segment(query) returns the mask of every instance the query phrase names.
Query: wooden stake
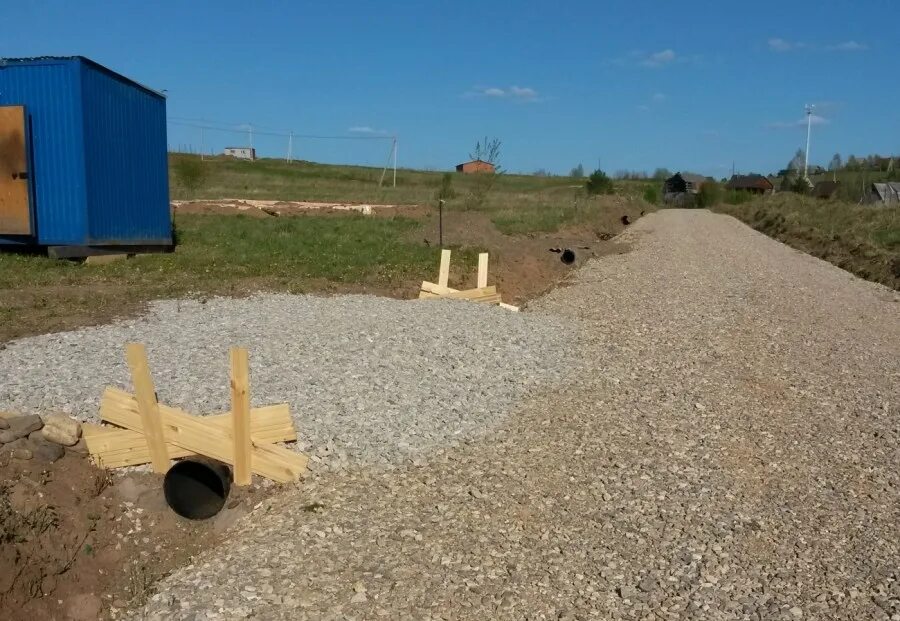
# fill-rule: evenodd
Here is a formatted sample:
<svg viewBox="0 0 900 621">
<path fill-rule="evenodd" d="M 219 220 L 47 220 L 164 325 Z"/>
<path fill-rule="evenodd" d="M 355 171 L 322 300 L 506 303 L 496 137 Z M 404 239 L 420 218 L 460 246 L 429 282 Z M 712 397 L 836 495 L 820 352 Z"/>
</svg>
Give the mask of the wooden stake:
<svg viewBox="0 0 900 621">
<path fill-rule="evenodd" d="M 482 288 L 487 287 L 488 271 L 488 261 L 489 257 L 488 253 L 479 253 L 478 266 L 477 288 Z"/>
<path fill-rule="evenodd" d="M 448 248 L 441 251 L 441 256 L 439 272 L 438 284 L 443 287 L 448 287 L 451 252 Z"/>
<path fill-rule="evenodd" d="M 126 347 L 126 357 L 131 372 L 136 398 L 153 469 L 156 473 L 165 474 L 169 468 L 170 462 L 166 445 L 155 389 L 148 365 L 145 345 L 137 343 L 128 343 Z"/>
<path fill-rule="evenodd" d="M 235 347 L 230 350 L 231 374 L 231 391 L 234 452 L 234 481 L 236 485 L 243 486 L 250 485 L 252 480 L 251 461 L 252 449 L 250 431 L 249 363 L 247 349 Z"/>
</svg>

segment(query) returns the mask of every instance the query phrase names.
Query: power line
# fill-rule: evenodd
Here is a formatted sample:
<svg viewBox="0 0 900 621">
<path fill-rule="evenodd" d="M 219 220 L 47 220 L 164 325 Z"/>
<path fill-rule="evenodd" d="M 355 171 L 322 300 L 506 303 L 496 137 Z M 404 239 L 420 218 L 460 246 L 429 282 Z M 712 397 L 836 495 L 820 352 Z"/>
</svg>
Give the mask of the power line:
<svg viewBox="0 0 900 621">
<path fill-rule="evenodd" d="M 294 133 L 290 131 L 258 131 L 259 126 L 253 125 L 252 132 L 257 135 L 284 137 L 289 137 L 309 139 L 366 140 L 393 140 L 396 138 L 390 135 L 366 136 L 326 135 L 304 134 Z M 204 122 L 200 123 L 177 120 L 177 117 L 170 117 L 167 122 L 173 125 L 196 128 L 206 130 L 233 133 L 242 133 L 247 132 L 250 126 L 246 124 L 239 126 L 218 126 L 215 124 Z"/>
</svg>

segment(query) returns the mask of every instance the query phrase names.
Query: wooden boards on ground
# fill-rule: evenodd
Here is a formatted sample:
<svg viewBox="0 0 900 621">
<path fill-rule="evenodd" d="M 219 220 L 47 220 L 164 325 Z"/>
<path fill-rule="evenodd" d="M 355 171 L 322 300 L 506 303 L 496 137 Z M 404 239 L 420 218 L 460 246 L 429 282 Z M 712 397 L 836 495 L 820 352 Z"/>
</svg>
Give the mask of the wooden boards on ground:
<svg viewBox="0 0 900 621">
<path fill-rule="evenodd" d="M 234 466 L 235 460 L 234 444 L 230 421 L 231 415 L 226 426 L 210 424 L 206 418 L 193 416 L 181 410 L 158 404 L 163 433 L 167 442 L 183 449 L 215 459 Z M 305 455 L 253 438 L 251 430 L 251 453 L 250 466 L 252 472 L 279 482 L 290 482 L 300 477 L 307 467 L 308 459 Z M 128 393 L 114 388 L 107 388 L 102 399 L 100 413 L 102 420 L 142 434 L 144 429 L 139 407 L 134 397 Z"/>
<path fill-rule="evenodd" d="M 129 430 L 86 423 L 82 426 L 87 448 L 99 467 L 113 468 L 145 464 L 152 461 L 144 434 Z M 297 437 L 287 404 L 250 409 L 250 434 L 253 441 L 271 443 L 296 441 Z M 231 425 L 231 413 L 203 416 L 205 422 L 227 431 Z M 196 456 L 194 452 L 166 441 L 166 448 L 169 459 Z"/>
<path fill-rule="evenodd" d="M 448 286 L 451 251 L 447 249 L 442 249 L 437 283 L 423 281 L 419 295 L 419 299 L 460 299 L 482 303 L 499 305 L 503 308 L 518 313 L 518 307 L 503 303 L 502 299 L 495 286 L 487 286 L 489 258 L 488 253 L 480 253 L 478 262 L 477 287 L 473 289 L 463 290 L 457 290 Z"/>
</svg>

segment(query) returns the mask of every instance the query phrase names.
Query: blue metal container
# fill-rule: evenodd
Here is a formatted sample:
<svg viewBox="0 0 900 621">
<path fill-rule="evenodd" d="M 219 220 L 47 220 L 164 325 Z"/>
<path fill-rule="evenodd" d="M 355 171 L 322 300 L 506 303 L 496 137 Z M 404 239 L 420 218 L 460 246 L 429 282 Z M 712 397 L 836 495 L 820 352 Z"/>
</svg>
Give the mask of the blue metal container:
<svg viewBox="0 0 900 621">
<path fill-rule="evenodd" d="M 20 244 L 50 247 L 69 246 L 101 250 L 132 246 L 170 246 L 173 240 L 169 202 L 165 96 L 82 57 L 26 59 L 0 59 L 0 107 L 24 106 L 31 221 L 15 235 L 0 227 L 0 244 Z"/>
</svg>

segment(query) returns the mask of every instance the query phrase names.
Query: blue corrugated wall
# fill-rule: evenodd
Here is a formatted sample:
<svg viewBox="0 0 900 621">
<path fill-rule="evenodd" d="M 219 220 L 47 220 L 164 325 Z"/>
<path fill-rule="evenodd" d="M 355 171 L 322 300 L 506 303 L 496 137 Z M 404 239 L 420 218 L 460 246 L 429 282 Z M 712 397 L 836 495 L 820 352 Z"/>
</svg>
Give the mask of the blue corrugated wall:
<svg viewBox="0 0 900 621">
<path fill-rule="evenodd" d="M 169 209 L 165 105 L 165 98 L 89 61 L 77 57 L 71 58 L 0 62 L 0 105 L 25 105 L 30 122 L 33 202 L 36 243 L 40 245 L 92 245 L 169 244 L 171 240 L 171 222 Z"/>
<path fill-rule="evenodd" d="M 82 98 L 84 111 L 85 147 L 88 186 L 89 224 L 90 244 L 142 243 L 151 244 L 168 244 L 171 234 L 168 188 L 165 100 L 133 86 L 89 64 L 82 64 Z"/>
<path fill-rule="evenodd" d="M 81 94 L 78 63 L 64 61 L 46 61 L 33 65 L 10 64 L 0 69 L 0 105 L 24 105 L 31 124 L 32 206 L 35 227 L 41 244 L 76 244 L 87 237 L 87 191 L 84 156 L 84 127 L 82 119 Z"/>
</svg>

